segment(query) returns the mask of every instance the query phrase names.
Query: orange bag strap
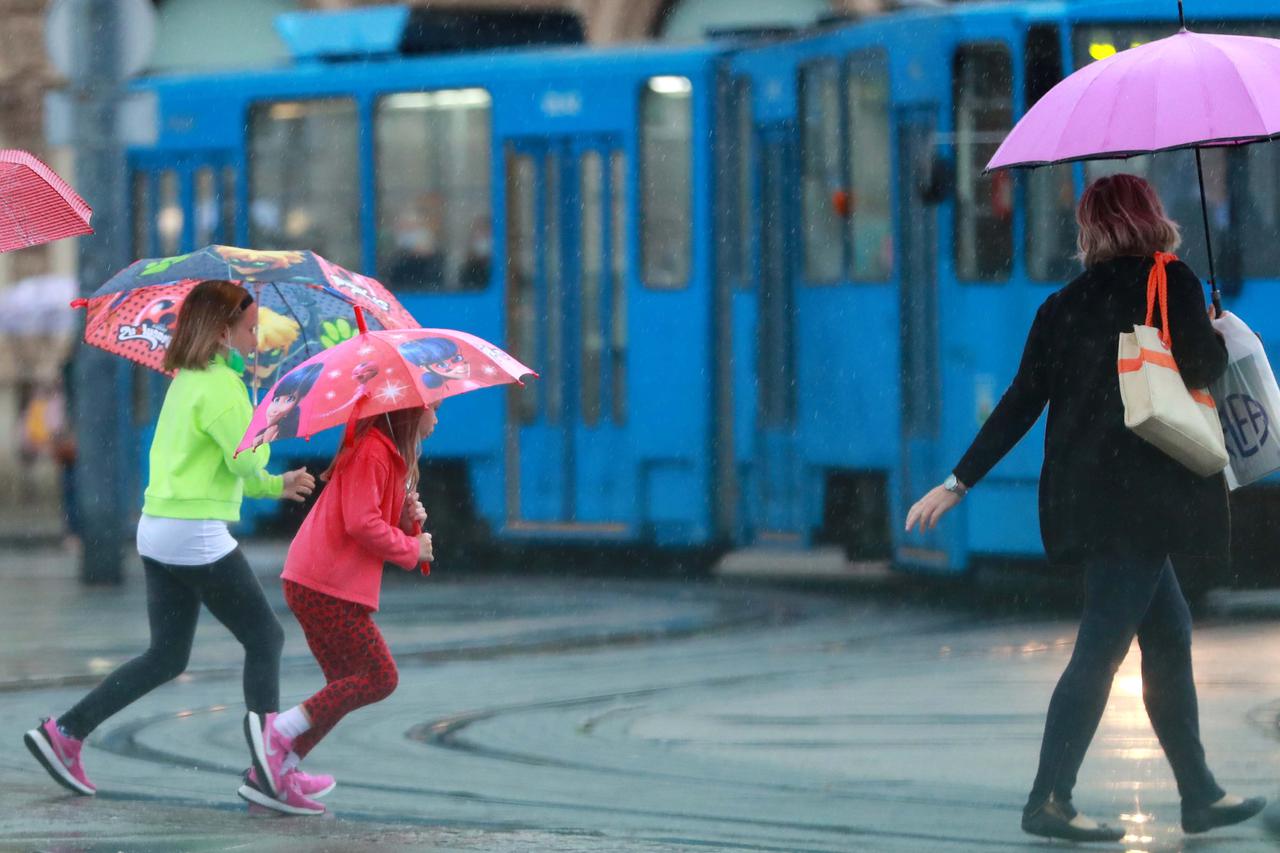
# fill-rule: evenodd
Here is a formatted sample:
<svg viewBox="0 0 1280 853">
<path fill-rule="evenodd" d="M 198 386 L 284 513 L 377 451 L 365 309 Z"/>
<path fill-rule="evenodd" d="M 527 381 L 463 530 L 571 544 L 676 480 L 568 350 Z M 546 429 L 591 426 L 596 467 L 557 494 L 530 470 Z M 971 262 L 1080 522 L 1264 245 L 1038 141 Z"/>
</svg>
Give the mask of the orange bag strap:
<svg viewBox="0 0 1280 853">
<path fill-rule="evenodd" d="M 1161 315 L 1161 324 L 1160 339 L 1166 348 L 1171 348 L 1171 337 L 1168 318 L 1167 289 L 1167 263 L 1178 260 L 1175 254 L 1164 252 L 1155 252 L 1154 262 L 1148 277 L 1147 290 L 1147 310 L 1145 325 L 1150 326 L 1154 315 L 1155 308 L 1158 301 Z"/>
</svg>

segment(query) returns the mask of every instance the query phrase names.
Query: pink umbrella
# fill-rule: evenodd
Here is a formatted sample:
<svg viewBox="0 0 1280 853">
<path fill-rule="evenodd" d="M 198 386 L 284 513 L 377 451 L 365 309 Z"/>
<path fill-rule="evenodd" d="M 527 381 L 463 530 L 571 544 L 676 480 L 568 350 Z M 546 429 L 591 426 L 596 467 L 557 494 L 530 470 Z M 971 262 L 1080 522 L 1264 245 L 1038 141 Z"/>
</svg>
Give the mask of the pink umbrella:
<svg viewBox="0 0 1280 853">
<path fill-rule="evenodd" d="M 30 247 L 63 238 L 94 233 L 89 224 L 92 209 L 72 188 L 49 167 L 29 152 L 17 150 L 0 150 L 0 252 Z"/>
<path fill-rule="evenodd" d="M 306 360 L 280 378 L 257 408 L 237 453 L 267 442 L 295 437 L 308 437 L 323 430 L 377 414 L 413 406 L 422 406 L 477 389 L 512 383 L 523 384 L 523 378 L 537 374 L 504 351 L 482 339 L 463 332 L 444 329 L 407 329 L 367 331 L 360 308 L 355 308 L 360 333 Z"/>
<path fill-rule="evenodd" d="M 1205 204 L 1200 148 L 1267 141 L 1280 136 L 1280 39 L 1189 32 L 1185 26 L 1175 35 L 1123 51 L 1078 70 L 1051 89 L 1018 122 L 987 165 L 987 170 L 1038 166 L 1092 159 L 1121 158 L 1185 148 L 1195 149 L 1214 306 L 1220 308 Z"/>
</svg>

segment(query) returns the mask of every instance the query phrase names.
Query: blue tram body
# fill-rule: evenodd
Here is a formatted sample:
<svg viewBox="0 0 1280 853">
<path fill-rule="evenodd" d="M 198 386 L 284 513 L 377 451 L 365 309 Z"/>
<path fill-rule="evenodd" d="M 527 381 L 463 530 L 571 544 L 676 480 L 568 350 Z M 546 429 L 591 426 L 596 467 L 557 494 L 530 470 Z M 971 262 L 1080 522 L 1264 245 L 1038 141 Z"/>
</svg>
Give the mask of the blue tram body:
<svg viewBox="0 0 1280 853">
<path fill-rule="evenodd" d="M 428 456 L 456 464 L 460 489 L 494 537 L 689 547 L 839 542 L 851 553 L 926 571 L 959 572 L 985 557 L 1038 558 L 1036 492 L 1043 436 L 1040 424 L 937 531 L 903 535 L 905 510 L 953 465 L 1011 377 L 1034 310 L 1073 271 L 1073 202 L 1088 176 L 1108 166 L 1067 166 L 1016 175 L 983 175 L 981 169 L 1009 127 L 1039 95 L 1080 64 L 1175 30 L 1165 2 L 990 3 L 892 14 L 779 39 L 611 49 L 579 47 L 411 57 L 390 54 L 404 14 L 382 10 L 289 18 L 284 27 L 299 59 L 289 67 L 244 73 L 150 78 L 137 84 L 157 99 L 157 141 L 132 150 L 136 255 L 172 254 L 218 240 L 262 248 L 305 247 L 385 281 L 424 325 L 462 328 L 507 346 L 542 374 L 528 389 L 472 394 L 449 402 Z M 1280 258 L 1271 227 L 1280 217 L 1280 156 L 1267 145 L 1243 152 L 1211 152 L 1207 160 L 1218 242 L 1229 261 L 1219 273 L 1231 304 L 1270 342 L 1280 333 L 1272 292 Z M 1182 154 L 1128 162 L 1155 179 L 1185 230 L 1184 258 L 1204 272 L 1203 240 Z M 1249 0 L 1203 0 L 1192 25 L 1280 35 Z M 327 456 L 337 443 L 333 435 L 277 446 L 289 461 Z"/>
</svg>

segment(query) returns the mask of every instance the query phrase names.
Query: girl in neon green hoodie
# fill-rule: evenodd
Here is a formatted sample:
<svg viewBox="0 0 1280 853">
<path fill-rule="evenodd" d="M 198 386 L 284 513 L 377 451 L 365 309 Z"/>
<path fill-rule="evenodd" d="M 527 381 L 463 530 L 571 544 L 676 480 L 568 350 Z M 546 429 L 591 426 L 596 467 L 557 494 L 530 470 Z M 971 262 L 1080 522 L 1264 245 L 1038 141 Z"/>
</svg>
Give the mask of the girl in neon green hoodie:
<svg viewBox="0 0 1280 853">
<path fill-rule="evenodd" d="M 257 350 L 257 307 L 247 290 L 230 281 L 205 281 L 193 289 L 184 301 L 164 366 L 177 372 L 165 398 L 150 451 L 150 478 L 136 538 L 145 569 L 151 641 L 148 651 L 121 666 L 70 710 L 26 733 L 26 745 L 56 781 L 75 792 L 91 796 L 96 790 L 85 774 L 80 754 L 83 739 L 108 717 L 185 671 L 201 603 L 238 638 L 245 649 L 244 690 L 247 708 L 261 715 L 278 709 L 279 658 L 284 635 L 259 583 L 226 526 L 238 520 L 242 496 L 302 500 L 314 490 L 314 479 L 304 468 L 274 476 L 265 472 L 270 449 L 263 447 L 236 457 L 235 450 L 251 420 L 252 410 L 243 380 L 241 355 Z"/>
</svg>

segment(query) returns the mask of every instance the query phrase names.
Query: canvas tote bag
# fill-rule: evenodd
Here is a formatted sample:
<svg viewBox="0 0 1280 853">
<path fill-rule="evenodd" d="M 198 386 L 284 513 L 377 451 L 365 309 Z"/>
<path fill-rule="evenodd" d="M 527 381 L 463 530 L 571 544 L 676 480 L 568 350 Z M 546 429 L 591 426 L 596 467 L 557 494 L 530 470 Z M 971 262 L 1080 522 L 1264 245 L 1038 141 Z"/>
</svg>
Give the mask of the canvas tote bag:
<svg viewBox="0 0 1280 853">
<path fill-rule="evenodd" d="M 1126 427 L 1199 475 L 1205 477 L 1221 472 L 1229 460 L 1215 402 L 1205 389 L 1187 389 L 1171 352 L 1167 300 L 1167 263 L 1177 257 L 1169 253 L 1157 252 L 1148 280 L 1146 321 L 1131 332 L 1119 334 L 1118 373 Z M 1163 327 L 1159 331 L 1150 325 L 1158 304 Z"/>
</svg>

